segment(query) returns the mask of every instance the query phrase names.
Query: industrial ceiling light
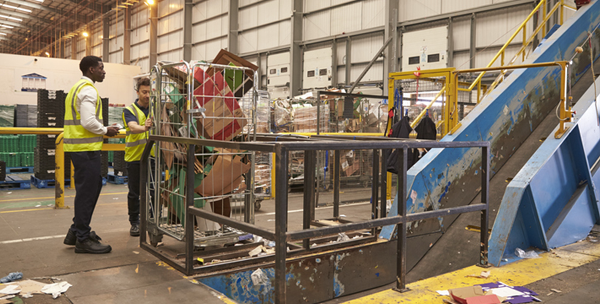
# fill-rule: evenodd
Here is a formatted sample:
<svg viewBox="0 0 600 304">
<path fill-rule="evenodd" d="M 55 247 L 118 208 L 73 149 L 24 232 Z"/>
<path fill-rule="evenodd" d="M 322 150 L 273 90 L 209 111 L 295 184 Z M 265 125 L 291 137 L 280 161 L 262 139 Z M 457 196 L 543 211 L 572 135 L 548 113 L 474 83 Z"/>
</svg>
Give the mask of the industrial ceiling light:
<svg viewBox="0 0 600 304">
<path fill-rule="evenodd" d="M 1 33 L 0 31 L 0 35 L 8 35 L 5 33 Z"/>
<path fill-rule="evenodd" d="M 45 52 L 45 56 L 46 54 L 49 58 L 50 55 L 49 52 Z"/>
<path fill-rule="evenodd" d="M 147 3 L 149 5 L 153 5 L 154 4 L 154 0 L 146 0 L 145 3 Z"/>
<path fill-rule="evenodd" d="M 82 34 L 84 37 L 88 37 L 90 35 L 86 32 L 84 32 Z"/>
<path fill-rule="evenodd" d="M 15 27 L 11 26 L 0 24 L 0 27 L 2 27 L 10 29 L 14 28 Z"/>
<path fill-rule="evenodd" d="M 5 8 L 13 9 L 22 11 L 30 13 L 32 12 L 31 10 L 22 8 L 9 5 L 5 4 L 0 4 L 0 6 L 4 7 Z"/>
<path fill-rule="evenodd" d="M 17 21 L 22 21 L 22 19 L 17 18 L 4 15 L 0 15 L 0 18 L 4 18 Z"/>
</svg>

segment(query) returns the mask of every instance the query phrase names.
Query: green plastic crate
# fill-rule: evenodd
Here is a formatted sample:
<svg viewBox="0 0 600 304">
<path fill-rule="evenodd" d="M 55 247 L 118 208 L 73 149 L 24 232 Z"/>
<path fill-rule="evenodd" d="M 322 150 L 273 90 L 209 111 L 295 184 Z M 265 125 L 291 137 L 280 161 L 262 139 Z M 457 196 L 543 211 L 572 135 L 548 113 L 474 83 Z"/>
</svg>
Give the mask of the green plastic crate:
<svg viewBox="0 0 600 304">
<path fill-rule="evenodd" d="M 21 158 L 21 162 L 20 167 L 33 167 L 34 165 L 34 152 L 24 152 L 20 153 Z"/>
</svg>

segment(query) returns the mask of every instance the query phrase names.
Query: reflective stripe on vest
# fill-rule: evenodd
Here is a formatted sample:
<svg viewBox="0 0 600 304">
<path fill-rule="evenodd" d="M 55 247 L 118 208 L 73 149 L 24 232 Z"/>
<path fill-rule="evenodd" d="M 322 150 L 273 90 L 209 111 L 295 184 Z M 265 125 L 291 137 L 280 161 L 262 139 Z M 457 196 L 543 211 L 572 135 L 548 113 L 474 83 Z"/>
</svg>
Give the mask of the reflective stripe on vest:
<svg viewBox="0 0 600 304">
<path fill-rule="evenodd" d="M 148 131 L 136 134 L 132 133 L 125 119 L 125 111 L 127 110 L 133 114 L 139 126 L 144 126 L 145 122 L 147 118 L 141 109 L 139 109 L 135 103 L 133 103 L 123 111 L 122 117 L 126 130 L 125 161 L 128 162 L 138 161 L 140 160 L 147 142 L 148 135 Z M 151 155 L 154 156 L 154 151 L 152 151 Z"/>
<path fill-rule="evenodd" d="M 86 79 L 81 79 L 71 88 L 65 100 L 64 134 L 64 152 L 70 152 L 93 151 L 98 151 L 102 149 L 103 141 L 103 135 L 94 134 L 86 129 L 81 125 L 81 118 L 79 110 L 77 107 L 77 97 L 81 90 L 86 86 L 90 86 L 97 92 L 96 111 L 95 119 L 101 123 L 102 123 L 102 101 L 97 91 L 92 82 Z"/>
</svg>

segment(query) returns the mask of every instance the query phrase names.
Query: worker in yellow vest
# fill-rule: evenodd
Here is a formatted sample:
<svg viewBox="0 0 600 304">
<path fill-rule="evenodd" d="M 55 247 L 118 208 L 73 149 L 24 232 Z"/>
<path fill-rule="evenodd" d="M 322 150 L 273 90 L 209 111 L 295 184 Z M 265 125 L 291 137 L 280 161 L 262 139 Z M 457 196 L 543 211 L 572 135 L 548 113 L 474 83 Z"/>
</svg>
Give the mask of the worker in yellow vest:
<svg viewBox="0 0 600 304">
<path fill-rule="evenodd" d="M 140 160 L 148 139 L 148 131 L 152 126 L 153 122 L 149 115 L 150 81 L 148 78 L 138 78 L 136 85 L 136 92 L 139 98 L 134 102 L 123 110 L 122 118 L 126 128 L 126 138 L 125 159 L 128 177 L 128 185 L 129 191 L 127 195 L 129 220 L 131 225 L 130 232 L 131 236 L 140 236 L 139 224 L 140 220 L 139 216 L 140 212 Z"/>
<path fill-rule="evenodd" d="M 71 152 L 71 159 L 75 172 L 74 176 L 75 180 L 76 195 L 74 201 L 75 206 L 73 222 L 64 240 L 65 245 L 75 245 L 75 253 L 109 253 L 112 249 L 110 245 L 100 243 L 100 238 L 91 230 L 90 223 L 102 187 L 101 166 L 101 151 L 103 144 L 103 135 L 114 136 L 118 134 L 118 127 L 105 127 L 102 123 L 102 102 L 94 83 L 103 81 L 106 74 L 101 58 L 94 56 L 85 56 L 78 65 L 84 76 L 70 89 L 65 101 L 64 132 L 63 146 L 65 152 Z"/>
</svg>

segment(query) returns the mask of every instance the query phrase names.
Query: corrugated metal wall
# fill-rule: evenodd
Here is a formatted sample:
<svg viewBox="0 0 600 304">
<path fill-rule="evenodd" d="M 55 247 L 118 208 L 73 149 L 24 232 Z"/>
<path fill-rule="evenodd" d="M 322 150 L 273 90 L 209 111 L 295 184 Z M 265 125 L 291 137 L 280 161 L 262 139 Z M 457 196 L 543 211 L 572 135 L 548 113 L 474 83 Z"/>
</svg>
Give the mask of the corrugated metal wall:
<svg viewBox="0 0 600 304">
<path fill-rule="evenodd" d="M 398 0 L 398 55 L 402 54 L 402 47 L 412 42 L 402 40 L 402 33 L 427 28 L 445 26 L 449 28 L 451 59 L 449 64 L 458 68 L 469 68 L 474 54 L 474 67 L 485 67 L 533 8 L 533 1 L 506 0 Z M 336 57 L 337 83 L 346 83 L 346 45 L 349 36 L 351 50 L 349 83 L 354 81 L 384 42 L 383 26 L 388 13 L 383 0 L 301 0 L 303 4 L 301 46 L 306 50 L 332 46 L 334 39 L 336 44 Z M 267 68 L 267 53 L 289 52 L 292 34 L 292 0 L 238 0 L 238 28 L 237 45 L 238 53 L 250 60 L 258 62 L 264 72 Z M 194 3 L 192 13 L 192 59 L 210 61 L 222 48 L 228 48 L 229 30 L 229 0 L 201 0 Z M 158 2 L 158 60 L 177 61 L 183 59 L 184 0 L 163 0 Z M 149 10 L 144 4 L 134 8 L 131 15 L 131 39 L 130 64 L 141 66 L 143 71 L 149 71 Z M 118 19 L 113 15 L 110 21 L 109 62 L 123 63 L 123 21 L 124 11 L 120 9 Z M 102 22 L 96 22 L 92 31 L 92 55 L 102 55 Z M 383 59 L 379 58 L 362 81 L 381 82 L 384 78 Z M 518 35 L 506 52 L 507 63 L 520 47 L 523 35 Z M 77 59 L 85 55 L 85 40 L 77 38 Z M 472 19 L 476 28 L 475 35 L 471 38 Z M 576 12 L 566 10 L 565 20 Z M 70 47 L 65 47 L 65 57 L 70 57 Z M 533 30 L 533 20 L 528 25 L 528 34 Z M 504 7 L 485 12 L 490 8 L 501 6 Z M 476 48 L 471 51 L 472 39 Z M 565 2 L 574 5 L 573 0 Z"/>
</svg>

